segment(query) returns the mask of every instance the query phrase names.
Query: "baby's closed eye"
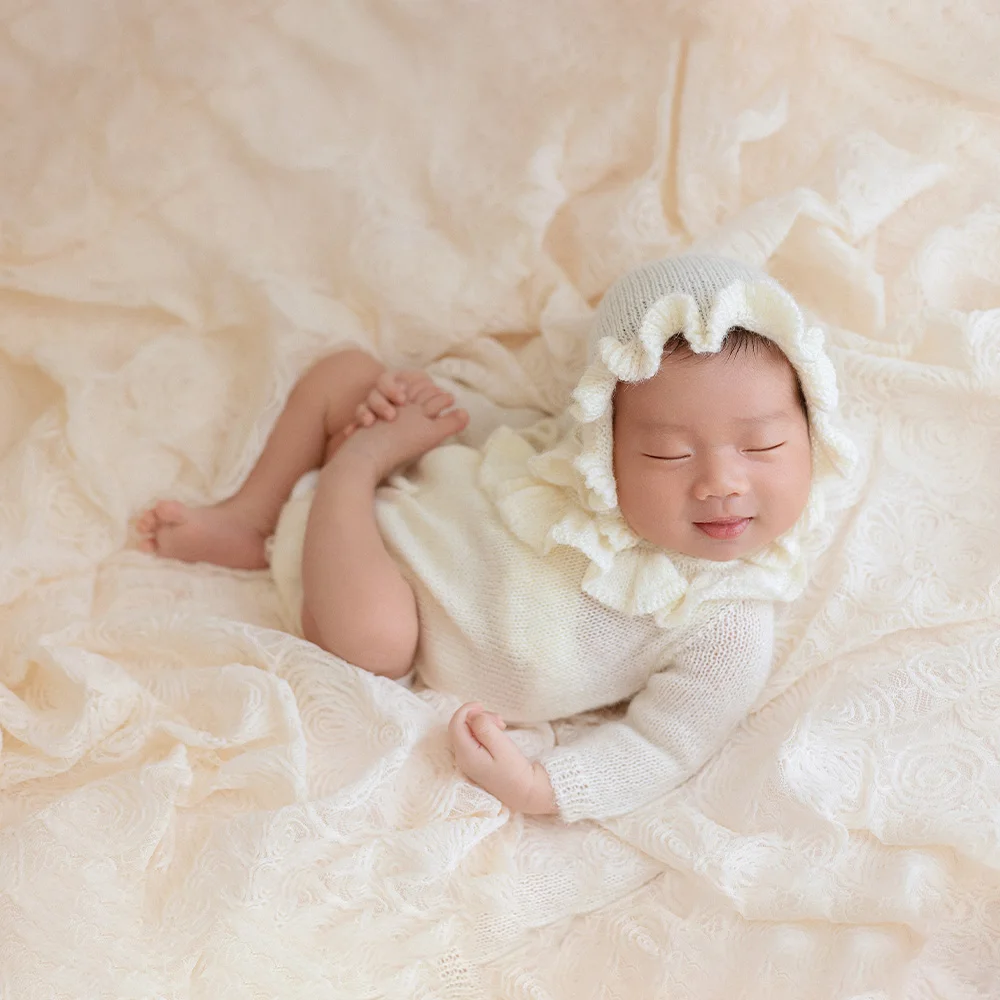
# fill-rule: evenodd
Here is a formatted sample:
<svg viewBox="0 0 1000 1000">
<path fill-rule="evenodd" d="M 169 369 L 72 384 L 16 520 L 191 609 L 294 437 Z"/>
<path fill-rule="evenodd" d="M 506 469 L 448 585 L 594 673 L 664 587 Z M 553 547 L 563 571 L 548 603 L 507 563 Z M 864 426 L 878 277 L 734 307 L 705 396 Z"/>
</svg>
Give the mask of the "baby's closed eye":
<svg viewBox="0 0 1000 1000">
<path fill-rule="evenodd" d="M 645 452 L 641 453 L 644 457 L 663 462 L 678 462 L 694 457 L 690 451 L 677 452 L 671 451 L 666 453 L 656 452 Z M 786 445 L 786 440 L 770 444 L 765 444 L 738 449 L 745 454 L 763 454 L 776 452 Z"/>
<path fill-rule="evenodd" d="M 760 453 L 775 452 L 784 446 L 787 442 L 783 441 L 775 444 L 744 449 L 745 452 L 750 453 Z"/>
</svg>

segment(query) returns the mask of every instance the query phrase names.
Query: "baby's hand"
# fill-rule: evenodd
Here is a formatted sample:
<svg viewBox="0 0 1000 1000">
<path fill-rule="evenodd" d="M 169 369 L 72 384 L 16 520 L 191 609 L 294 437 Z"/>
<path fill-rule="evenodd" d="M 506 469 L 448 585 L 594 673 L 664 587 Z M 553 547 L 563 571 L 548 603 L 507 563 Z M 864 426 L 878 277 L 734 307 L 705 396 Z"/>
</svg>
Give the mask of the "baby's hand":
<svg viewBox="0 0 1000 1000">
<path fill-rule="evenodd" d="M 557 812 L 554 794 L 546 772 L 540 764 L 529 761 L 504 731 L 506 725 L 496 714 L 487 712 L 477 702 L 461 706 L 448 726 L 457 764 L 464 774 L 513 810 L 531 814 L 545 814 Z"/>
<path fill-rule="evenodd" d="M 398 407 L 408 403 L 422 404 L 431 394 L 439 394 L 440 390 L 426 373 L 420 369 L 395 372 L 385 371 L 379 377 L 364 402 L 358 405 L 353 420 L 344 430 L 345 438 L 360 428 L 370 427 L 379 419 L 389 422 L 395 419 Z M 447 398 L 447 406 L 453 405 L 455 399 L 449 394 L 444 394 Z"/>
</svg>

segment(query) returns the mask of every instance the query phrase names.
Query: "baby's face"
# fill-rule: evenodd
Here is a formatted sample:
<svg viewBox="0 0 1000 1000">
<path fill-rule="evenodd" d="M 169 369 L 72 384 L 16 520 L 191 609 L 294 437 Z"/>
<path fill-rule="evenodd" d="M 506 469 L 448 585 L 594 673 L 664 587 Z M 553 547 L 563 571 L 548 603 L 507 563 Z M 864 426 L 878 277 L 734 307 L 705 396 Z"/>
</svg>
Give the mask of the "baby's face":
<svg viewBox="0 0 1000 1000">
<path fill-rule="evenodd" d="M 809 493 L 812 467 L 808 424 L 798 400 L 795 373 L 786 358 L 748 352 L 733 356 L 722 354 L 694 358 L 684 353 L 666 356 L 656 377 L 641 383 L 619 383 L 615 401 L 614 465 L 620 509 L 629 526 L 639 535 L 658 546 L 690 556 L 722 561 L 735 559 L 761 549 L 793 526 L 804 508 Z"/>
</svg>

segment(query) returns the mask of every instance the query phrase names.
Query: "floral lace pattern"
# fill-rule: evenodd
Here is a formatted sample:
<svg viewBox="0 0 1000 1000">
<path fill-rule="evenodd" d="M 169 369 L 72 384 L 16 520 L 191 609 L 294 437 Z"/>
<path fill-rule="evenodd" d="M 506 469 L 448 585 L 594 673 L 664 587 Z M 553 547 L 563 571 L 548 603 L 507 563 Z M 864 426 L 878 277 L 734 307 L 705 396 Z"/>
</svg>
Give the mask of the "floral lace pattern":
<svg viewBox="0 0 1000 1000">
<path fill-rule="evenodd" d="M 991 998 L 1000 995 L 1000 743 L 1000 311 L 996 25 L 989 5 L 788 4 L 718 0 L 692 5 L 594 0 L 491 4 L 167 3 L 9 4 L 0 25 L 4 85 L 0 347 L 0 995 L 17 1000 L 97 997 L 422 997 L 428 1000 L 588 1000 L 614 995 L 638 998 Z M 697 777 L 650 807 L 606 827 L 513 817 L 455 773 L 443 731 L 451 703 L 367 676 L 284 633 L 269 577 L 157 561 L 126 549 L 128 518 L 161 495 L 204 504 L 228 495 L 247 473 L 299 370 L 344 338 L 374 346 L 394 365 L 432 362 L 506 406 L 564 410 L 584 364 L 589 305 L 629 266 L 686 249 L 734 256 L 774 274 L 825 332 L 859 469 L 832 497 L 816 567 L 801 598 L 781 608 L 774 672 L 758 709 Z M 544 753 L 554 734 L 545 726 L 517 734 L 530 753 Z"/>
</svg>

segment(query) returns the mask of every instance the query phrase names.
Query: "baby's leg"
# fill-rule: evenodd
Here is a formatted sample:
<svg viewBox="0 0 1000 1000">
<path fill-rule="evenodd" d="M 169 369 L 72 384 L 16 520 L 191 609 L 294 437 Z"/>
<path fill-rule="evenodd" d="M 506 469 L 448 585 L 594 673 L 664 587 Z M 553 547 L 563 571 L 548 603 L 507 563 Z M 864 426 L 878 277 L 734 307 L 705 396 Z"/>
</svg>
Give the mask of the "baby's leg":
<svg viewBox="0 0 1000 1000">
<path fill-rule="evenodd" d="M 148 536 L 141 546 L 147 551 L 190 562 L 205 561 L 234 568 L 265 568 L 265 540 L 272 534 L 281 509 L 297 480 L 306 472 L 317 467 L 333 452 L 384 368 L 378 361 L 360 350 L 344 350 L 321 359 L 298 381 L 256 464 L 242 488 L 233 497 L 215 506 L 193 509 L 175 501 L 162 501 L 138 520 L 137 529 Z"/>
<path fill-rule="evenodd" d="M 445 412 L 453 399 L 430 383 L 411 402 L 398 408 L 395 421 L 359 428 L 342 444 L 321 472 L 310 512 L 303 549 L 302 577 L 304 596 L 302 623 L 305 637 L 338 656 L 374 673 L 399 679 L 410 670 L 418 641 L 418 619 L 414 594 L 382 542 L 374 512 L 375 491 L 390 471 L 419 457 L 465 427 L 468 417 L 464 410 Z"/>
</svg>

